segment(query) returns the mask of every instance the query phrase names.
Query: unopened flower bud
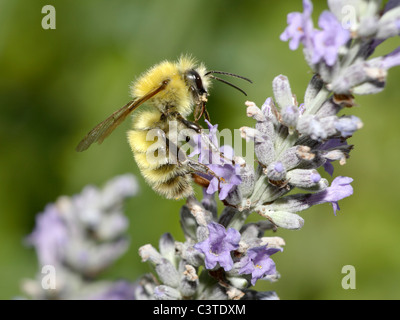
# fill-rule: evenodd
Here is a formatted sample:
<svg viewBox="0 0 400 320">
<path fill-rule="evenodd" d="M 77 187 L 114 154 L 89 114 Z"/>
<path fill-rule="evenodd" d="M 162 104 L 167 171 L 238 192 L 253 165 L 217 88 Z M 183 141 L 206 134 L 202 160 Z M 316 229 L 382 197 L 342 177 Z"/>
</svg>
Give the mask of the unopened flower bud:
<svg viewBox="0 0 400 320">
<path fill-rule="evenodd" d="M 159 241 L 159 250 L 161 255 L 166 258 L 170 261 L 172 262 L 174 261 L 175 251 L 175 243 L 174 239 L 170 233 L 166 233 L 161 236 L 161 237 Z"/>
<path fill-rule="evenodd" d="M 197 224 L 196 220 L 186 205 L 183 205 L 180 211 L 180 223 L 185 236 L 185 237 L 193 239 L 196 239 L 196 232 L 198 224 Z"/>
<path fill-rule="evenodd" d="M 195 217 L 197 224 L 205 226 L 206 225 L 211 221 L 212 221 L 212 215 L 209 211 L 205 210 L 201 203 L 196 200 L 193 196 L 189 196 L 187 199 L 187 204 L 186 204 L 193 216 Z"/>
<path fill-rule="evenodd" d="M 287 77 L 283 75 L 278 75 L 273 81 L 273 89 L 275 100 L 280 107 L 283 108 L 285 107 L 293 104 L 293 97 L 288 78 Z"/>
<path fill-rule="evenodd" d="M 142 259 L 143 262 L 149 261 L 150 262 L 154 265 L 161 263 L 161 262 L 163 258 L 159 252 L 151 245 L 149 244 L 147 244 L 139 248 L 139 254 Z"/>
<path fill-rule="evenodd" d="M 314 75 L 308 85 L 304 98 L 304 104 L 306 108 L 317 95 L 322 88 L 324 83 L 322 79 L 318 74 Z"/>
<path fill-rule="evenodd" d="M 300 188 L 304 188 L 307 189 L 313 187 L 319 183 L 321 179 L 321 177 L 317 171 L 315 170 L 296 169 L 289 171 L 286 176 L 289 181 L 290 184 Z"/>
<path fill-rule="evenodd" d="M 400 8 L 398 5 L 397 7 L 387 11 L 380 19 L 377 25 L 378 30 L 376 34 L 376 38 L 385 40 L 385 39 L 399 35 L 400 27 Z"/>
<path fill-rule="evenodd" d="M 195 294 L 199 283 L 199 280 L 197 275 L 196 270 L 193 266 L 189 265 L 185 265 L 185 270 L 183 273 L 180 285 L 180 291 L 182 295 L 186 298 L 191 297 Z"/>
<path fill-rule="evenodd" d="M 276 181 L 280 181 L 285 179 L 286 177 L 286 169 L 282 163 L 280 162 L 273 162 L 268 166 L 266 170 L 266 174 L 270 180 Z"/>
<path fill-rule="evenodd" d="M 325 101 L 317 112 L 316 115 L 318 118 L 322 118 L 336 115 L 343 107 L 333 101 L 333 99 L 328 99 L 330 100 Z"/>
<path fill-rule="evenodd" d="M 158 276 L 162 282 L 163 283 L 167 285 L 175 288 L 179 286 L 179 281 L 180 277 L 178 272 L 176 269 L 169 260 L 168 260 L 164 258 L 163 257 L 161 262 L 155 266 L 155 270 L 158 275 Z"/>
<path fill-rule="evenodd" d="M 182 248 L 183 252 L 182 253 L 182 258 L 188 263 L 193 266 L 196 267 L 200 266 L 203 262 L 204 258 L 203 260 L 202 254 L 191 245 L 187 246 L 188 245 L 183 245 Z"/>
<path fill-rule="evenodd" d="M 247 107 L 247 116 L 252 118 L 259 122 L 263 122 L 266 121 L 266 117 L 265 116 L 262 112 L 256 105 L 254 102 L 250 101 L 246 101 L 245 104 Z"/>
<path fill-rule="evenodd" d="M 283 107 L 281 111 L 282 121 L 282 123 L 289 127 L 295 127 L 297 123 L 299 116 L 299 111 L 298 107 L 292 105 L 288 105 L 290 106 Z"/>
<path fill-rule="evenodd" d="M 273 141 L 270 139 L 264 139 L 263 141 L 259 143 L 255 143 L 255 153 L 259 162 L 263 164 L 265 166 L 267 166 L 274 160 L 275 156 L 275 149 Z"/>
<path fill-rule="evenodd" d="M 340 132 L 341 136 L 345 138 L 353 135 L 355 131 L 362 128 L 363 124 L 359 118 L 355 116 L 346 116 L 339 118 L 335 123 L 335 128 Z"/>
<path fill-rule="evenodd" d="M 241 137 L 247 141 L 247 142 L 251 141 L 255 141 L 256 143 L 260 143 L 264 141 L 264 138 L 262 134 L 256 129 L 248 127 L 242 127 L 239 129 L 241 133 Z"/>
<path fill-rule="evenodd" d="M 248 282 L 245 278 L 237 276 L 227 276 L 227 280 L 235 287 L 239 289 L 244 289 L 248 287 Z"/>
<path fill-rule="evenodd" d="M 298 166 L 303 160 L 299 155 L 299 149 L 303 148 L 300 146 L 295 146 L 285 150 L 279 157 L 277 160 L 282 163 L 284 167 L 288 170 L 292 169 Z M 307 147 L 309 151 L 311 149 Z"/>
<path fill-rule="evenodd" d="M 304 219 L 298 215 L 290 212 L 280 211 L 267 211 L 267 206 L 260 206 L 256 208 L 257 213 L 265 217 L 274 223 L 276 226 L 281 227 L 287 229 L 294 230 L 301 229 L 304 224 Z"/>
</svg>

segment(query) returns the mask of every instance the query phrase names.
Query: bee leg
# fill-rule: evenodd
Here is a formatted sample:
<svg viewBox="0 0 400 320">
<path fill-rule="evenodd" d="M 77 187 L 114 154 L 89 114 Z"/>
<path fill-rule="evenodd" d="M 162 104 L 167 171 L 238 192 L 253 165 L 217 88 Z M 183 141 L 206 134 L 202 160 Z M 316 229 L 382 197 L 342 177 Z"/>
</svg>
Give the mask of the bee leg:
<svg viewBox="0 0 400 320">
<path fill-rule="evenodd" d="M 176 117 L 177 120 L 183 124 L 183 125 L 189 129 L 193 130 L 197 133 L 201 133 L 203 129 L 200 125 L 195 122 L 190 121 L 186 119 L 181 115 L 178 113 Z"/>
<path fill-rule="evenodd" d="M 204 117 L 207 121 L 211 122 L 209 114 L 206 108 L 204 106 Z"/>
<path fill-rule="evenodd" d="M 194 118 L 196 123 L 198 122 L 203 114 L 204 110 L 203 106 L 200 104 L 196 104 L 194 112 Z"/>
<path fill-rule="evenodd" d="M 218 179 L 219 182 L 226 182 L 224 178 L 219 176 L 205 165 L 201 163 L 194 160 L 188 159 L 187 159 L 182 163 L 188 166 L 196 173 L 204 173 L 204 174 L 212 176 Z"/>
</svg>

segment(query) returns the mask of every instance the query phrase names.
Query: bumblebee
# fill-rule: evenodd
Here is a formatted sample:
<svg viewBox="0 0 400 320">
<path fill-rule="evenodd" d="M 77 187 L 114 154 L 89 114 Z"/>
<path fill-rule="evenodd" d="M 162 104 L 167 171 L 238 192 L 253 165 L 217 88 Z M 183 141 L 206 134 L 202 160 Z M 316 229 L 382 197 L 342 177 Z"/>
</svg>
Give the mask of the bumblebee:
<svg viewBox="0 0 400 320">
<path fill-rule="evenodd" d="M 128 131 L 128 141 L 139 169 L 147 182 L 157 193 L 169 199 L 179 199 L 187 197 L 193 194 L 192 180 L 205 184 L 204 180 L 196 173 L 203 173 L 216 176 L 207 166 L 187 158 L 185 153 L 181 149 L 183 142 L 171 136 L 170 124 L 172 120 L 176 124 L 178 133 L 188 128 L 196 133 L 202 133 L 202 128 L 197 122 L 202 116 L 209 121 L 209 116 L 206 105 L 211 79 L 215 79 L 229 85 L 246 94 L 243 90 L 229 82 L 214 75 L 215 74 L 223 74 L 243 79 L 252 82 L 248 79 L 231 73 L 219 71 L 208 71 L 203 64 L 198 64 L 192 59 L 186 56 L 181 56 L 177 62 L 164 61 L 154 66 L 144 73 L 132 84 L 131 89 L 133 100 L 129 102 L 91 130 L 78 145 L 76 151 L 85 151 L 94 142 L 100 143 L 135 109 L 146 102 L 148 108 L 134 113 L 132 130 Z M 154 144 L 154 139 L 149 139 L 149 132 L 156 133 L 158 141 Z M 149 154 L 157 154 L 157 161 L 150 161 Z M 194 112 L 194 122 L 186 119 Z M 186 141 L 191 138 L 187 137 Z"/>
</svg>

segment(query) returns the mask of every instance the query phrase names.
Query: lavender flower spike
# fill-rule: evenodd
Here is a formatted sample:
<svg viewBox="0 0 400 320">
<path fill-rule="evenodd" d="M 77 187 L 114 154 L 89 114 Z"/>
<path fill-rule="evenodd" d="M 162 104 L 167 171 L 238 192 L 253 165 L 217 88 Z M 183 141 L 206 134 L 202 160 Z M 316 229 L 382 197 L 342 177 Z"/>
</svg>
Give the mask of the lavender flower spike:
<svg viewBox="0 0 400 320">
<path fill-rule="evenodd" d="M 123 211 L 123 204 L 125 199 L 136 194 L 138 190 L 138 185 L 134 176 L 127 174 L 112 178 L 102 189 L 92 186 L 85 187 L 82 192 L 71 197 L 65 196 L 59 197 L 56 202 L 47 205 L 43 213 L 37 216 L 35 230 L 27 237 L 27 242 L 35 248 L 41 267 L 48 265 L 53 266 L 57 273 L 56 289 L 50 291 L 42 286 L 42 274 L 38 273 L 36 280 L 24 280 L 23 289 L 26 294 L 35 299 L 134 299 L 135 286 L 127 281 L 111 283 L 105 282 L 93 283 L 94 278 L 102 271 L 107 268 L 127 250 L 129 241 L 125 233 L 128 227 L 128 220 Z"/>
<path fill-rule="evenodd" d="M 280 248 L 267 248 L 267 245 L 263 246 L 252 248 L 247 251 L 247 255 L 241 260 L 241 268 L 239 271 L 240 274 L 252 274 L 251 284 L 255 285 L 256 281 L 268 275 L 276 274 L 276 267 L 274 261 L 269 257 L 273 254 L 283 250 Z"/>
<path fill-rule="evenodd" d="M 233 265 L 233 261 L 231 256 L 231 252 L 239 247 L 240 234 L 236 229 L 230 228 L 227 230 L 221 225 L 217 223 L 213 222 L 208 224 L 209 236 L 207 239 L 195 245 L 194 248 L 202 252 L 205 256 L 205 265 L 207 269 L 212 269 L 219 263 L 222 268 L 226 271 L 232 270 Z"/>
</svg>

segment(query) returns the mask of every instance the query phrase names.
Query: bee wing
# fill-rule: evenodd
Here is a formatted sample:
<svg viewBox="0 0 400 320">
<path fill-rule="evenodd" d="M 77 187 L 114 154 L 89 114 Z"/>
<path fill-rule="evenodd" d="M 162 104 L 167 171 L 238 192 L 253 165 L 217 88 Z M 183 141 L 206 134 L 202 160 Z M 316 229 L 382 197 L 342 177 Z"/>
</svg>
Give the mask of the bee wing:
<svg viewBox="0 0 400 320">
<path fill-rule="evenodd" d="M 169 81 L 165 79 L 159 87 L 151 91 L 144 96 L 138 99 L 131 101 L 121 108 L 115 112 L 106 119 L 100 123 L 89 132 L 81 141 L 76 148 L 76 151 L 80 152 L 85 150 L 89 148 L 91 144 L 95 142 L 102 143 L 105 138 L 120 124 L 122 123 L 129 114 L 143 103 L 151 98 L 161 91 L 164 90 Z"/>
</svg>

